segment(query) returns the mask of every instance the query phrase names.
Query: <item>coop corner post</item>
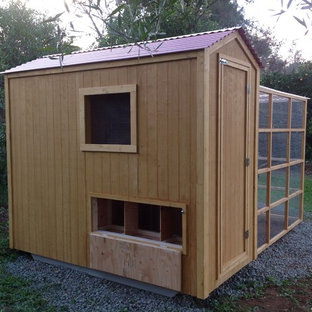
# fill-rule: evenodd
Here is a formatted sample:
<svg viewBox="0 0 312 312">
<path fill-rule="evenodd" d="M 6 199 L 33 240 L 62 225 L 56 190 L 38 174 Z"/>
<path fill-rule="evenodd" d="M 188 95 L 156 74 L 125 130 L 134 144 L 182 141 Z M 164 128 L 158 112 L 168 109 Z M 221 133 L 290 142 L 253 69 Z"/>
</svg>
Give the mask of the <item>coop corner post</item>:
<svg viewBox="0 0 312 312">
<path fill-rule="evenodd" d="M 198 79 L 197 92 L 197 147 L 198 154 L 197 159 L 197 172 L 198 172 L 196 209 L 197 219 L 197 290 L 197 297 L 204 299 L 209 295 L 208 288 L 208 270 L 209 266 L 207 262 L 208 260 L 208 227 L 204 225 L 207 221 L 207 214 L 208 204 L 207 200 L 208 178 L 207 167 L 208 159 L 208 127 L 209 109 L 208 105 L 209 93 L 209 85 L 208 81 L 209 77 L 208 69 L 209 63 L 209 54 L 206 48 L 203 53 L 199 54 L 197 61 L 197 75 Z"/>
<path fill-rule="evenodd" d="M 14 249 L 13 220 L 13 208 L 12 185 L 12 181 L 11 158 L 11 140 L 10 117 L 10 112 L 9 83 L 9 79 L 7 75 L 5 75 L 5 114 L 6 132 L 6 136 L 7 158 L 7 176 L 8 198 L 9 221 L 9 247 Z"/>
<path fill-rule="evenodd" d="M 257 248 L 258 241 L 257 234 L 258 230 L 257 217 L 257 211 L 258 189 L 258 154 L 259 144 L 258 140 L 259 118 L 259 99 L 260 85 L 259 87 L 260 79 L 260 71 L 258 71 L 256 75 L 256 79 L 255 83 L 256 87 L 255 102 L 255 107 L 256 107 L 254 116 L 255 120 L 254 141 L 255 142 L 254 147 L 254 199 L 253 206 L 254 204 L 253 215 L 254 228 L 253 235 L 253 259 L 256 259 L 258 255 Z"/>
</svg>

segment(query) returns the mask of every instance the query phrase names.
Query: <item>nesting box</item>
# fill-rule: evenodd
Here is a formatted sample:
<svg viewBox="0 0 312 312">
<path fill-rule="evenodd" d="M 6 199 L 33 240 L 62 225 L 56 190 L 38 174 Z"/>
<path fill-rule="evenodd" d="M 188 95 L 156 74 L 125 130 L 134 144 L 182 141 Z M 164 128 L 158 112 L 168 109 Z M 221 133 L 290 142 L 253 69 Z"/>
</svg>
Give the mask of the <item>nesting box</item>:
<svg viewBox="0 0 312 312">
<path fill-rule="evenodd" d="M 126 277 L 203 298 L 257 256 L 256 220 L 257 208 L 256 188 L 257 182 L 257 111 L 260 63 L 241 27 L 160 40 L 147 44 L 145 49 L 136 45 L 112 47 L 70 54 L 62 58 L 57 56 L 40 58 L 5 72 L 7 116 L 10 235 L 11 247 L 38 255 Z"/>
</svg>

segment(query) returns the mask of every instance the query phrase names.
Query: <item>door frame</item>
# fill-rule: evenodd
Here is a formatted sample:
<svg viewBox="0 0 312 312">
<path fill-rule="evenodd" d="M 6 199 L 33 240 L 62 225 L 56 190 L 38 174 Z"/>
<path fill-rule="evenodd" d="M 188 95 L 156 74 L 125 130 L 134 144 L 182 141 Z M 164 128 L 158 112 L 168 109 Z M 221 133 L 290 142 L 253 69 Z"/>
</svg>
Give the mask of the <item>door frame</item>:
<svg viewBox="0 0 312 312">
<path fill-rule="evenodd" d="M 218 122 L 217 141 L 218 145 L 217 149 L 218 157 L 217 184 L 217 280 L 224 280 L 246 264 L 249 260 L 249 258 L 252 254 L 252 249 L 250 248 L 246 237 L 244 243 L 244 252 L 239 256 L 228 266 L 222 267 L 222 261 L 223 257 L 222 250 L 222 216 L 223 208 L 222 210 L 223 194 L 222 184 L 223 178 L 223 170 L 222 166 L 224 157 L 222 149 L 224 143 L 223 130 L 223 112 L 224 102 L 223 98 L 224 84 L 223 82 L 224 78 L 224 67 L 229 66 L 246 72 L 246 96 L 245 119 L 245 162 L 250 157 L 249 152 L 249 143 L 250 131 L 249 127 L 250 119 L 250 111 L 249 107 L 250 103 L 250 77 L 251 65 L 248 63 L 220 53 L 218 55 L 219 68 L 218 75 Z M 244 174 L 245 180 L 244 186 L 245 188 L 245 222 L 244 226 L 245 232 L 249 230 L 251 225 L 249 221 L 251 212 L 250 209 L 250 204 L 248 200 L 249 189 L 248 172 L 251 168 L 246 165 Z"/>
</svg>

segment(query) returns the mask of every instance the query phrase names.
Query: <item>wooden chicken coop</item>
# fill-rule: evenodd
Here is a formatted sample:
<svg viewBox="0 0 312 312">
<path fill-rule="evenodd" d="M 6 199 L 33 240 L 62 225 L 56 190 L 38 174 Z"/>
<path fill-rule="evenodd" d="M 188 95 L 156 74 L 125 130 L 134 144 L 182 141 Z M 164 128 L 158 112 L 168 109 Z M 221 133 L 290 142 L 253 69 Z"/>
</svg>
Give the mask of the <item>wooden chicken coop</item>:
<svg viewBox="0 0 312 312">
<path fill-rule="evenodd" d="M 150 43 L 143 50 L 136 46 L 120 46 L 73 53 L 64 57 L 61 67 L 58 57 L 44 57 L 13 68 L 5 72 L 8 151 L 8 171 L 10 226 L 10 247 L 45 257 L 117 275 L 203 298 L 257 256 L 257 203 L 256 190 L 258 175 L 257 160 L 257 113 L 260 62 L 241 27 L 223 30 L 165 39 Z"/>
</svg>

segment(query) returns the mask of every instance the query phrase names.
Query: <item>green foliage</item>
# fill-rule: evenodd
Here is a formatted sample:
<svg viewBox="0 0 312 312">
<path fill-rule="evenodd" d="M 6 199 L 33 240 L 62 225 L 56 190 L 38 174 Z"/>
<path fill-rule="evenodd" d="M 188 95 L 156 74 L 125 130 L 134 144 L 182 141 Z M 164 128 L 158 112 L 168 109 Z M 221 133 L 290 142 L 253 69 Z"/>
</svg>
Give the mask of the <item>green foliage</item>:
<svg viewBox="0 0 312 312">
<path fill-rule="evenodd" d="M 281 70 L 285 66 L 286 62 L 280 58 L 278 54 L 280 49 L 281 42 L 276 39 L 270 30 L 259 27 L 253 22 L 245 18 L 243 9 L 238 6 L 237 1 L 223 0 L 155 0 L 151 1 L 143 0 L 122 0 L 116 1 L 118 7 L 114 9 L 107 4 L 115 1 L 82 0 L 77 0 L 74 4 L 75 9 L 91 21 L 92 27 L 96 34 L 97 44 L 99 47 L 116 45 L 121 44 L 145 42 L 163 37 L 168 37 L 200 32 L 236 26 L 243 26 L 248 30 L 249 38 L 262 61 L 264 65 L 265 71 L 271 72 L 277 70 Z M 253 1 L 244 1 L 248 3 Z"/>
<path fill-rule="evenodd" d="M 262 85 L 290 93 L 304 96 L 312 98 L 312 62 L 304 62 L 306 63 L 293 64 L 287 67 L 284 71 L 280 72 L 276 72 L 262 75 L 261 82 Z M 311 98 L 308 102 L 307 130 L 306 145 L 306 160 L 312 160 L 312 102 Z"/>
<path fill-rule="evenodd" d="M 8 261 L 12 261 L 16 259 L 18 255 L 17 251 L 10 249 L 9 248 L 9 240 L 8 219 L 8 212 L 6 208 L 2 207 L 0 207 L 0 266 L 4 263 Z"/>
<path fill-rule="evenodd" d="M 0 70 L 4 70 L 36 58 L 43 55 L 60 52 L 59 49 L 61 43 L 67 52 L 68 50 L 72 50 L 71 42 L 64 39 L 64 34 L 56 22 L 46 22 L 46 17 L 31 9 L 28 9 L 20 0 L 8 2 L 9 4 L 0 8 Z"/>
<path fill-rule="evenodd" d="M 107 34 L 98 37 L 99 46 L 106 46 L 124 43 L 144 41 L 161 37 L 167 37 L 199 32 L 240 25 L 246 23 L 241 9 L 239 9 L 236 2 L 225 0 L 197 0 L 193 1 L 187 0 L 183 1 L 179 0 L 158 0 L 152 1 L 130 0 L 119 1 L 120 5 L 109 17 L 106 22 Z"/>
<path fill-rule="evenodd" d="M 6 168 L 6 141 L 5 126 L 4 122 L 0 122 L 0 207 L 3 206 L 7 206 L 7 193 Z M 1 111 L 1 106 L 0 109 Z"/>
<path fill-rule="evenodd" d="M 304 29 L 305 33 L 305 35 L 310 34 L 311 36 L 312 25 L 311 21 L 312 15 L 312 1 L 310 0 L 289 0 L 287 1 L 281 0 L 281 9 L 275 13 L 275 16 L 282 17 L 280 16 L 284 15 L 291 10 L 292 13 L 293 11 L 293 17 L 296 22 Z"/>
<path fill-rule="evenodd" d="M 286 65 L 287 61 L 282 59 L 279 55 L 279 51 L 281 47 L 282 42 L 277 39 L 273 34 L 271 30 L 259 27 L 256 23 L 250 22 L 248 26 L 248 36 L 254 48 L 261 60 L 263 67 L 263 72 L 269 73 L 271 72 L 282 71 Z M 294 53 L 298 53 L 295 50 Z"/>
<path fill-rule="evenodd" d="M 59 26 L 56 19 L 48 19 L 46 16 L 26 7 L 20 0 L 15 0 L 0 6 L 0 72 L 10 68 L 47 54 L 60 53 L 58 52 L 67 53 L 72 51 L 78 48 L 71 45 L 71 40 L 67 40 L 65 32 Z M 4 113 L 4 85 L 3 76 L 0 76 L 0 206 L 7 205 L 6 168 L 5 128 L 3 117 Z"/>
<path fill-rule="evenodd" d="M 312 213 L 312 177 L 310 176 L 309 176 L 305 178 L 304 193 L 304 211 L 307 211 Z"/>
</svg>

